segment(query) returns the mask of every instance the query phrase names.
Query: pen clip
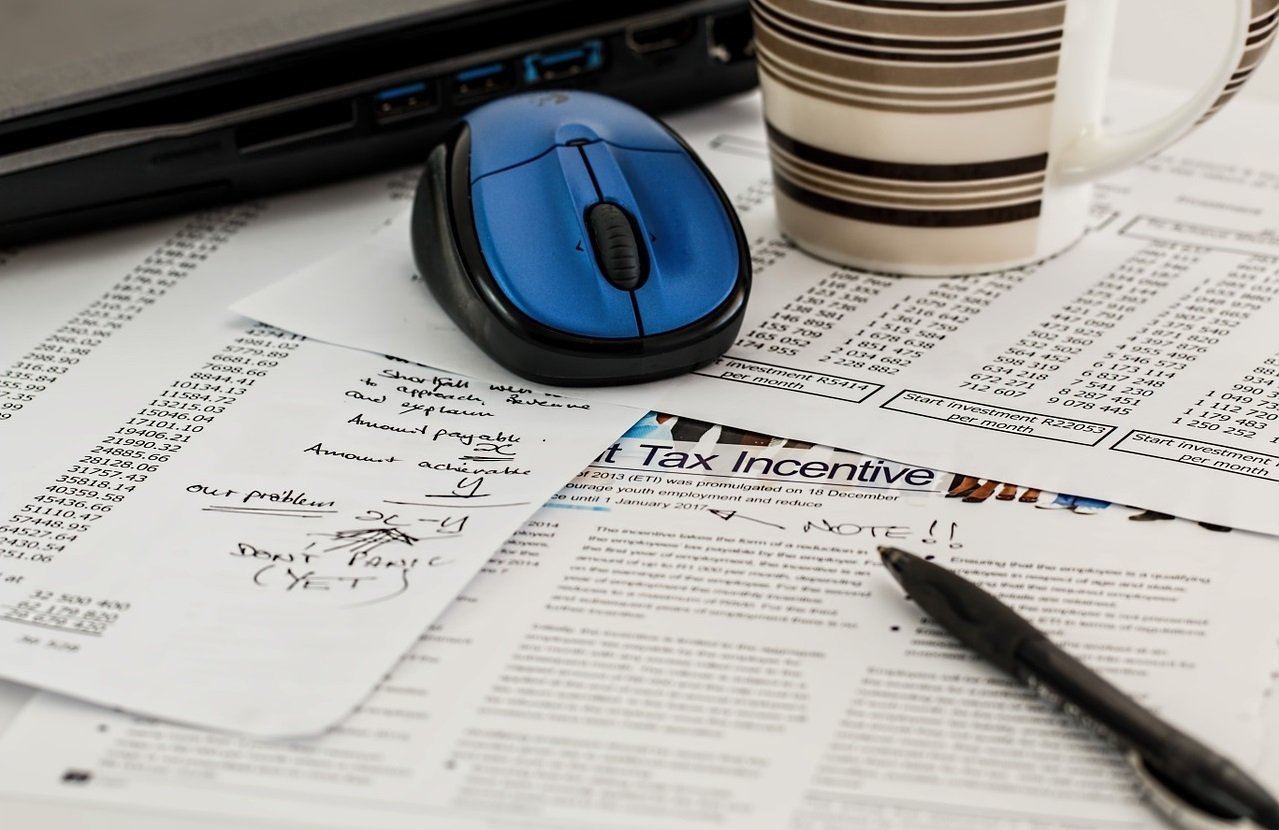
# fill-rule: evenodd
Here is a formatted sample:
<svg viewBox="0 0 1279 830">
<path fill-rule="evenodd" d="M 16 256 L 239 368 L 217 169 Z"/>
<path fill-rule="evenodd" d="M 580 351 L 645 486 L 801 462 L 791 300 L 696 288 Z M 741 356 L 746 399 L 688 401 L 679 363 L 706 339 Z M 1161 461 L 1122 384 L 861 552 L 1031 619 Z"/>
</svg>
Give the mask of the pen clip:
<svg viewBox="0 0 1279 830">
<path fill-rule="evenodd" d="M 1137 779 L 1141 796 L 1155 810 L 1165 817 L 1170 824 L 1183 830 L 1264 830 L 1249 818 L 1220 816 L 1209 811 L 1181 792 L 1164 776 L 1151 766 L 1139 752 L 1130 749 L 1125 752 L 1125 756 Z"/>
</svg>

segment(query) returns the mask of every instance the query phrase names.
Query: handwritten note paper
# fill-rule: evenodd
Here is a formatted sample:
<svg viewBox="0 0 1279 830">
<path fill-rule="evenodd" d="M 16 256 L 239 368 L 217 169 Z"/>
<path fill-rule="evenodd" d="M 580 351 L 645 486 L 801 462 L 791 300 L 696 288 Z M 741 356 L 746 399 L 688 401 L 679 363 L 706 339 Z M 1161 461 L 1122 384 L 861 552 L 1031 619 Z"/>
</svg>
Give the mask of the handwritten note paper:
<svg viewBox="0 0 1279 830">
<path fill-rule="evenodd" d="M 271 735 L 313 733 L 335 722 L 360 700 L 513 529 L 639 414 L 475 381 L 378 356 L 346 352 L 247 321 L 227 311 L 228 302 L 325 253 L 355 243 L 396 211 L 412 193 L 417 173 L 405 171 L 0 254 L 0 675 L 149 716 Z"/>
<path fill-rule="evenodd" d="M 310 342 L 265 326 L 244 327 L 200 370 L 155 390 L 151 403 L 78 453 L 67 472 L 25 494 L 5 533 L 23 543 L 0 563 L 0 672 L 8 678 L 152 716 L 268 736 L 312 735 L 334 724 L 355 706 L 476 573 L 494 550 L 584 464 L 635 420 L 634 410 L 536 393 L 518 386 L 475 381 L 395 359 Z M 85 494 L 100 483 L 113 493 L 108 502 Z"/>
</svg>

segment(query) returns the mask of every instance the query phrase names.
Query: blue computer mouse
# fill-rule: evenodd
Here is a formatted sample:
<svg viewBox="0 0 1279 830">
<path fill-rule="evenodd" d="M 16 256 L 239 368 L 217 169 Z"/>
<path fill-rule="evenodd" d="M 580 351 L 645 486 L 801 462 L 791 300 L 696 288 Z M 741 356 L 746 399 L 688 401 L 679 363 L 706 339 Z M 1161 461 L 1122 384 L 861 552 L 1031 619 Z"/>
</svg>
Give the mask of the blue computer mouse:
<svg viewBox="0 0 1279 830">
<path fill-rule="evenodd" d="M 750 287 L 750 253 L 733 207 L 696 154 L 666 125 L 618 99 L 579 91 L 543 91 L 502 98 L 471 111 L 430 154 L 416 193 L 411 225 L 412 246 L 420 275 L 456 323 L 497 362 L 527 379 L 558 385 L 596 385 L 641 382 L 678 374 L 714 360 L 732 344 L 739 330 Z"/>
</svg>

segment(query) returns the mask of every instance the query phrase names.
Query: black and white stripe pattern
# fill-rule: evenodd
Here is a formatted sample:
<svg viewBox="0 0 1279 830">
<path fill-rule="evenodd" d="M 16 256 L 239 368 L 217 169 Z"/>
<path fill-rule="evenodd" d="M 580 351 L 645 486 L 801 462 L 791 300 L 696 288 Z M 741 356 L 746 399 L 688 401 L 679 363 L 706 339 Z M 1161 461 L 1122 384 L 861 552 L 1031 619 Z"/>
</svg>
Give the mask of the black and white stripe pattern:
<svg viewBox="0 0 1279 830">
<path fill-rule="evenodd" d="M 873 223 L 918 227 L 967 227 L 1033 219 L 1039 215 L 1049 137 L 1044 111 L 1054 99 L 1066 0 L 988 0 L 984 2 L 933 2 L 901 0 L 753 0 L 758 63 L 765 80 L 793 94 L 856 110 L 936 118 L 937 142 L 944 142 L 947 117 L 1026 109 L 1040 113 L 1027 121 L 1033 151 L 1021 156 L 951 164 L 907 164 L 830 152 L 770 124 L 770 148 L 778 190 L 791 199 L 823 213 Z"/>
<path fill-rule="evenodd" d="M 753 0 L 757 53 L 761 70 L 796 92 L 869 109 L 923 113 L 969 112 L 1046 103 L 1052 101 L 1066 0 L 1025 0 L 1002 3 L 888 3 L 856 2 L 822 3 L 818 0 Z"/>
<path fill-rule="evenodd" d="M 1048 154 L 968 164 L 912 164 L 881 161 L 833 153 L 795 140 L 768 124 L 769 141 L 778 189 L 794 200 L 825 213 L 876 223 L 925 227 L 961 227 L 1023 220 L 1038 217 Z"/>
</svg>

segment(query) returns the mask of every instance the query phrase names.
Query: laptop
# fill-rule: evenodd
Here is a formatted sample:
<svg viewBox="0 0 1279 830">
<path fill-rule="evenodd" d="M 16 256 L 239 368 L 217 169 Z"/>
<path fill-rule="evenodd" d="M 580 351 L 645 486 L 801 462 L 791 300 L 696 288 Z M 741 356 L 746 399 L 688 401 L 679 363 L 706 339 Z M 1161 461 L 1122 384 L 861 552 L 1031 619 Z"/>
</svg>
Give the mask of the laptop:
<svg viewBox="0 0 1279 830">
<path fill-rule="evenodd" d="M 166 0 L 40 0 L 0 0 L 0 226 L 0 244 L 11 244 L 235 200 L 422 161 L 449 124 L 470 108 L 505 93 L 560 85 L 616 95 L 656 115 L 752 88 L 756 83 L 748 0 L 250 0 L 220 0 L 216 3 L 171 3 Z"/>
</svg>

